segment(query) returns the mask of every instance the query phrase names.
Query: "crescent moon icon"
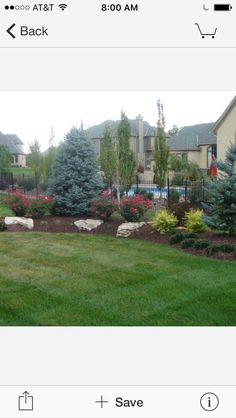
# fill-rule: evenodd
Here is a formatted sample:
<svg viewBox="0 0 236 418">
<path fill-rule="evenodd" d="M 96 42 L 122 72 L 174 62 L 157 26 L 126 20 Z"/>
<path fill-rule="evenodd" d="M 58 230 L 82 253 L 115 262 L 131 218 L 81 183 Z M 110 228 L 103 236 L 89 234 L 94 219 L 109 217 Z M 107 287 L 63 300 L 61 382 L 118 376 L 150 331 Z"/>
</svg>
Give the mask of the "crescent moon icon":
<svg viewBox="0 0 236 418">
<path fill-rule="evenodd" d="M 203 6 L 203 10 L 205 11 L 209 11 L 210 10 L 205 3 Z"/>
</svg>

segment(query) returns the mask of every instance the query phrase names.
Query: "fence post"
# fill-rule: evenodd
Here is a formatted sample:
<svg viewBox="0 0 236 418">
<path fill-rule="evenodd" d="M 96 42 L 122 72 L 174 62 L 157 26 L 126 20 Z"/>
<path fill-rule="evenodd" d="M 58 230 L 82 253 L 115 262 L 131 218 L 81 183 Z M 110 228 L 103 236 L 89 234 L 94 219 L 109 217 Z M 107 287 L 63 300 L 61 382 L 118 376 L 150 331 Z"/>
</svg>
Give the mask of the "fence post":
<svg viewBox="0 0 236 418">
<path fill-rule="evenodd" d="M 185 203 L 187 200 L 187 195 L 188 191 L 187 178 L 185 181 Z"/>
<path fill-rule="evenodd" d="M 170 192 L 170 180 L 168 175 L 167 182 L 167 203 L 169 207 Z"/>
<path fill-rule="evenodd" d="M 137 173 L 136 178 L 136 194 L 140 193 L 139 192 L 139 176 Z"/>
</svg>

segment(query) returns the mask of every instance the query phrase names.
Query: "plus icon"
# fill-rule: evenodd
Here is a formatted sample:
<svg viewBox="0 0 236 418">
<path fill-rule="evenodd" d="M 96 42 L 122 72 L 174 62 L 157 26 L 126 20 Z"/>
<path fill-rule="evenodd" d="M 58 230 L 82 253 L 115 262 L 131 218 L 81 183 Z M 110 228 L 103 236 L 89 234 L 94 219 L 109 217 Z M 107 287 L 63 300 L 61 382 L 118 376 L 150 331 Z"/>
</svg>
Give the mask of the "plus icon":
<svg viewBox="0 0 236 418">
<path fill-rule="evenodd" d="M 95 401 L 95 403 L 101 404 L 100 405 L 100 407 L 103 408 L 104 404 L 108 403 L 109 402 L 104 400 L 102 394 L 100 400 Z"/>
</svg>

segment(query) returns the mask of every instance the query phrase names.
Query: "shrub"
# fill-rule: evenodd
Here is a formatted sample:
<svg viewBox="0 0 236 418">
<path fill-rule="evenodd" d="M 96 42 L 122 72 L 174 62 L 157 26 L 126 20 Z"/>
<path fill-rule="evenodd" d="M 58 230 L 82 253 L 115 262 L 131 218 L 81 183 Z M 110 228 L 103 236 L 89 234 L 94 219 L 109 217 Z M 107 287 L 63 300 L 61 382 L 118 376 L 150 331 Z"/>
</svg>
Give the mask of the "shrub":
<svg viewBox="0 0 236 418">
<path fill-rule="evenodd" d="M 174 203 L 178 203 L 180 199 L 181 193 L 174 189 L 170 189 L 169 194 L 169 201 Z"/>
<path fill-rule="evenodd" d="M 146 199 L 153 200 L 154 196 L 154 193 L 152 192 L 150 192 L 144 189 L 143 191 L 141 188 L 137 194 L 143 195 Z"/>
<path fill-rule="evenodd" d="M 234 245 L 228 244 L 220 244 L 222 245 L 216 244 L 211 244 L 206 250 L 206 254 L 209 256 L 213 255 L 219 252 L 229 253 L 234 252 L 236 247 Z"/>
<path fill-rule="evenodd" d="M 171 184 L 174 185 L 183 185 L 185 180 L 185 176 L 181 174 L 175 174 L 173 178 L 172 179 Z"/>
<path fill-rule="evenodd" d="M 210 245 L 210 246 L 206 248 L 206 255 L 209 256 L 213 255 L 221 251 L 220 249 L 220 245 L 215 245 L 214 244 Z"/>
<path fill-rule="evenodd" d="M 193 232 L 203 232 L 206 228 L 205 224 L 203 221 L 203 215 L 201 210 L 197 209 L 198 210 L 192 210 L 185 215 L 186 223 L 186 227 L 188 231 Z"/>
<path fill-rule="evenodd" d="M 164 211 L 158 212 L 155 215 L 154 221 L 152 222 L 151 223 L 154 229 L 158 231 L 162 234 L 171 233 L 176 225 L 178 221 L 174 214 L 170 213 L 166 210 L 162 210 Z"/>
<path fill-rule="evenodd" d="M 123 217 L 129 222 L 136 222 L 140 221 L 146 211 L 153 208 L 153 203 L 148 199 L 141 195 L 135 195 L 128 197 L 128 196 L 123 198 L 121 202 L 121 207 L 120 212 Z"/>
<path fill-rule="evenodd" d="M 2 199 L 3 204 L 11 209 L 15 214 L 15 215 L 20 217 L 25 216 L 27 210 L 29 206 L 29 200 L 24 195 L 20 194 L 13 195 L 13 194 Z"/>
<path fill-rule="evenodd" d="M 184 249 L 190 248 L 194 246 L 195 240 L 196 239 L 191 238 L 187 238 L 183 240 L 181 244 L 181 248 Z"/>
<path fill-rule="evenodd" d="M 108 196 L 104 196 L 103 194 L 98 196 L 93 200 L 92 205 L 92 213 L 94 214 L 104 221 L 107 221 L 115 210 L 117 209 L 117 206 L 112 198 Z"/>
<path fill-rule="evenodd" d="M 20 187 L 24 188 L 24 190 L 29 191 L 33 191 L 31 190 L 35 189 L 36 185 L 35 177 L 31 177 L 27 176 L 28 177 L 18 176 L 16 179 L 17 185 Z"/>
<path fill-rule="evenodd" d="M 235 246 L 231 244 L 227 244 L 227 243 L 225 244 L 221 244 L 220 247 L 220 251 L 227 253 L 235 252 L 234 251 Z"/>
<path fill-rule="evenodd" d="M 191 210 L 191 206 L 189 202 L 185 201 L 177 203 L 168 202 L 168 210 L 176 216 L 178 220 L 178 222 L 181 226 L 184 223 L 186 212 L 188 212 Z"/>
<path fill-rule="evenodd" d="M 189 238 L 198 239 L 198 235 L 196 233 L 192 232 L 188 233 L 186 233 L 184 234 L 185 238 Z"/>
<path fill-rule="evenodd" d="M 194 245 L 193 245 L 195 249 L 199 250 L 201 249 L 205 249 L 209 247 L 210 245 L 210 244 L 208 240 L 203 240 L 199 239 L 195 241 Z"/>
<path fill-rule="evenodd" d="M 36 199 L 32 200 L 31 201 L 31 202 L 28 209 L 28 213 L 33 219 L 37 219 L 42 218 L 47 214 L 49 214 L 51 210 L 53 199 L 52 197 L 42 196 L 37 196 Z"/>
<path fill-rule="evenodd" d="M 5 224 L 4 220 L 0 219 L 0 232 L 2 232 L 6 230 L 7 228 L 6 224 Z"/>
<path fill-rule="evenodd" d="M 171 244 L 171 245 L 182 242 L 184 239 L 185 234 L 182 233 L 182 232 L 178 232 L 174 234 L 170 237 L 169 243 Z"/>
</svg>

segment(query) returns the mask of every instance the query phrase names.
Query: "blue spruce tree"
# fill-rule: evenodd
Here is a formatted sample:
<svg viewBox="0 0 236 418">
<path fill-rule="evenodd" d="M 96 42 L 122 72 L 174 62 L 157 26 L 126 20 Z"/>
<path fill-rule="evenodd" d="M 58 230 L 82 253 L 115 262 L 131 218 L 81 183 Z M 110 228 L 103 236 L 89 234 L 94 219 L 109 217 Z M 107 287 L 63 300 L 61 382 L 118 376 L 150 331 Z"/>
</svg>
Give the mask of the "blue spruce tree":
<svg viewBox="0 0 236 418">
<path fill-rule="evenodd" d="M 209 195 L 209 204 L 202 204 L 209 216 L 207 220 L 208 225 L 214 229 L 221 230 L 230 234 L 236 234 L 236 144 L 231 144 L 226 153 L 226 157 L 225 161 L 219 161 L 217 165 L 221 172 L 220 176 L 216 181 L 212 181 L 208 189 Z"/>
<path fill-rule="evenodd" d="M 54 195 L 56 208 L 57 206 L 61 214 L 75 216 L 82 214 L 87 214 L 90 210 L 91 203 L 92 199 L 100 193 L 103 187 L 102 179 L 99 170 L 93 145 L 86 135 L 83 129 L 72 128 L 70 132 L 66 135 L 65 140 L 59 147 L 56 158 L 53 170 L 53 174 L 50 180 L 49 192 Z"/>
</svg>

